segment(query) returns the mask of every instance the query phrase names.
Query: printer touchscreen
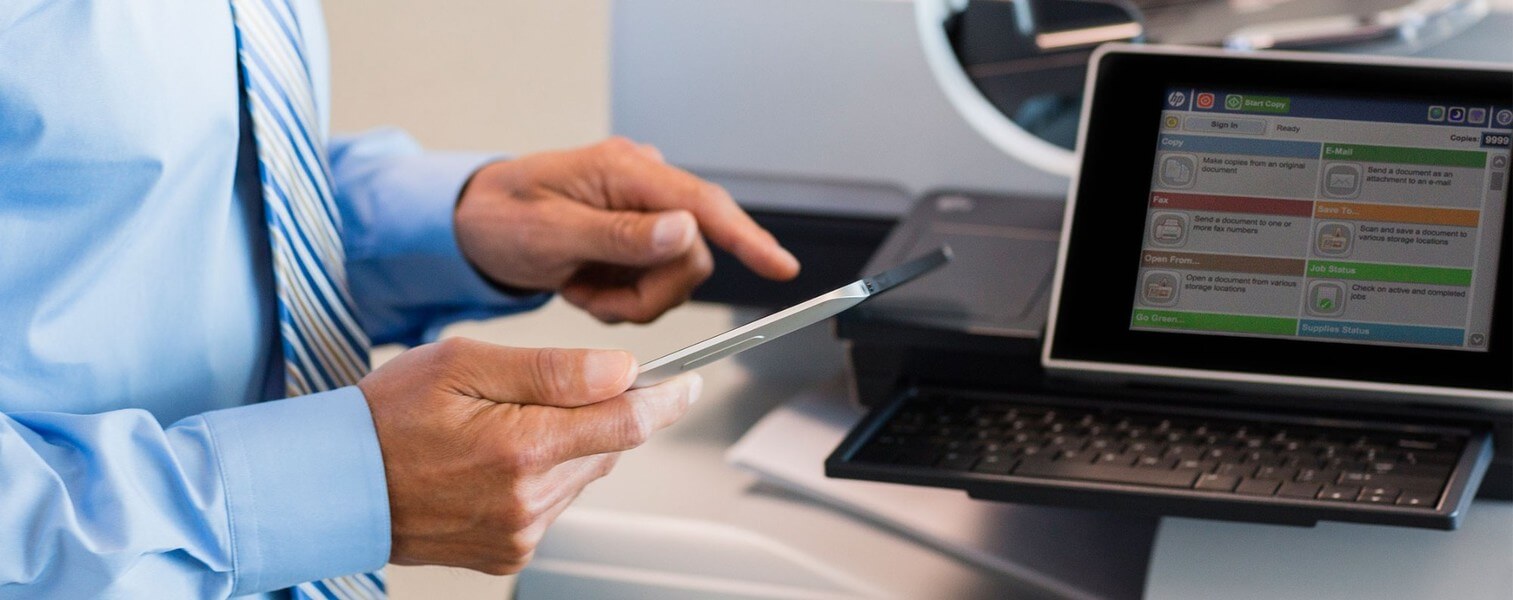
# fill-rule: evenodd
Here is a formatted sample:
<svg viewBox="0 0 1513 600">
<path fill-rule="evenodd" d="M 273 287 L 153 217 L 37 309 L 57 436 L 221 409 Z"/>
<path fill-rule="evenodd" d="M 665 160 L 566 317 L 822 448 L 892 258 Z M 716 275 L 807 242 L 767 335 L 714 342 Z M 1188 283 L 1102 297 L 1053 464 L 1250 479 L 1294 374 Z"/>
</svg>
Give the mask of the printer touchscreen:
<svg viewBox="0 0 1513 600">
<path fill-rule="evenodd" d="M 1130 329 L 1486 351 L 1489 343 L 1508 181 L 1513 106 L 1470 105 L 1450 97 L 1433 102 L 1277 94 L 1263 91 L 1184 87 L 1165 90 Z"/>
</svg>

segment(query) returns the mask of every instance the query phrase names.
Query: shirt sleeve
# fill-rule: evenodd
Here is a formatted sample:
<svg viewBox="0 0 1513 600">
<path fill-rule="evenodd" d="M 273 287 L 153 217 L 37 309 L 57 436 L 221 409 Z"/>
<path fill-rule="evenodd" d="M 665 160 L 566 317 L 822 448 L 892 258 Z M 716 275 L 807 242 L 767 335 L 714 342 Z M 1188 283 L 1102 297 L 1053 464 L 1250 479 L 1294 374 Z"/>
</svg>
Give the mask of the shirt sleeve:
<svg viewBox="0 0 1513 600">
<path fill-rule="evenodd" d="M 510 295 L 493 286 L 466 261 L 456 243 L 452 217 L 461 191 L 472 173 L 498 155 L 424 152 L 414 140 L 398 130 L 382 129 L 355 136 L 334 138 L 330 144 L 331 166 L 341 215 L 349 281 L 360 321 L 375 343 L 416 343 L 434 338 L 442 327 L 457 320 L 483 318 L 536 308 L 550 299 L 550 294 Z"/>
<path fill-rule="evenodd" d="M 304 581 L 373 570 L 385 564 L 390 550 L 389 516 L 383 466 L 371 417 L 361 392 L 353 386 L 326 393 L 205 413 L 164 428 L 146 411 L 131 409 L 88 415 L 42 412 L 0 414 L 0 550 L 0 596 L 67 598 L 127 597 L 151 588 L 155 597 L 225 597 L 280 589 Z"/>
</svg>

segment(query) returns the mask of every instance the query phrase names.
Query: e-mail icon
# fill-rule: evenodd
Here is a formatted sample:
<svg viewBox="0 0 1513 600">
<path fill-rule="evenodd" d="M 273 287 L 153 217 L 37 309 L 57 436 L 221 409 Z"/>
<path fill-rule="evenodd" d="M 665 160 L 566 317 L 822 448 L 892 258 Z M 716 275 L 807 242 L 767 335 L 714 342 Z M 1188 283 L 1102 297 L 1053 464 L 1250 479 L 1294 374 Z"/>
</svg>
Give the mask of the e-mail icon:
<svg viewBox="0 0 1513 600">
<path fill-rule="evenodd" d="M 1324 171 L 1324 178 L 1323 193 L 1327 196 L 1337 198 L 1355 198 L 1360 194 L 1362 181 L 1362 173 L 1360 165 L 1336 163 L 1327 166 Z"/>
</svg>

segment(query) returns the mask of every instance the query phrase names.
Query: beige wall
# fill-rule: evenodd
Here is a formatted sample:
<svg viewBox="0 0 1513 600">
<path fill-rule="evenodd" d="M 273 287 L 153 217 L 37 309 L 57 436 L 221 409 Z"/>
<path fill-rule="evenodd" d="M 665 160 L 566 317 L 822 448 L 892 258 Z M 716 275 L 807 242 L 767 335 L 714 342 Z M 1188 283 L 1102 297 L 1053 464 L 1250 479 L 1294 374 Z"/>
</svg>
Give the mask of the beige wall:
<svg viewBox="0 0 1513 600">
<path fill-rule="evenodd" d="M 400 125 L 431 148 L 520 152 L 582 144 L 604 137 L 608 131 L 608 0 L 326 0 L 325 8 L 332 45 L 333 97 L 333 131 L 353 131 L 381 125 Z"/>
<path fill-rule="evenodd" d="M 608 0 L 325 0 L 325 8 L 332 47 L 333 131 L 343 132 L 385 125 L 402 126 L 429 148 L 496 151 L 517 153 L 589 143 L 608 133 Z M 396 600 L 431 598 L 506 598 L 512 579 L 492 577 L 461 569 L 430 567 L 389 567 L 391 593 Z M 470 325 L 469 335 L 503 343 L 581 316 L 557 305 L 529 316 Z M 393 356 L 399 349 L 390 347 L 375 352 L 375 363 Z M 568 345 L 589 346 L 589 340 L 578 339 Z"/>
</svg>

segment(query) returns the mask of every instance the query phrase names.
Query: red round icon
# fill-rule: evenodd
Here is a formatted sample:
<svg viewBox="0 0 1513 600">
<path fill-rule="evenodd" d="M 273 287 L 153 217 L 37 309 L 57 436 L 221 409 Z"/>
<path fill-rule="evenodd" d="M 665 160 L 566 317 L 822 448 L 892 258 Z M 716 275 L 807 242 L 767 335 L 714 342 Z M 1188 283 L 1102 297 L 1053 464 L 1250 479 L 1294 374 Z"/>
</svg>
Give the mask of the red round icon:
<svg viewBox="0 0 1513 600">
<path fill-rule="evenodd" d="M 1200 109 L 1210 109 L 1214 106 L 1215 96 L 1213 93 L 1198 93 L 1196 100 L 1196 106 Z"/>
</svg>

